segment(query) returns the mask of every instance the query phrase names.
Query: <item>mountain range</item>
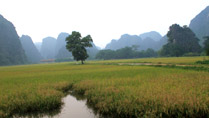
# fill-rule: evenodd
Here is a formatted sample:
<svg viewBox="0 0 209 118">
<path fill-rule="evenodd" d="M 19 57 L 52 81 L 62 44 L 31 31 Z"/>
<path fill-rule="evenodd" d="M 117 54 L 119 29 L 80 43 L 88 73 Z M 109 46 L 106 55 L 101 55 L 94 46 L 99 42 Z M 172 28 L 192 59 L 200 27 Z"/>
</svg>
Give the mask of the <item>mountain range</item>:
<svg viewBox="0 0 209 118">
<path fill-rule="evenodd" d="M 134 45 L 136 45 L 138 46 L 138 50 L 145 50 L 149 48 L 151 48 L 155 50 L 158 50 L 162 48 L 162 46 L 166 44 L 167 42 L 167 37 L 166 35 L 162 37 L 159 33 L 155 31 L 150 31 L 152 32 L 148 32 L 138 35 L 133 35 L 125 34 L 120 37 L 120 39 L 114 39 L 109 43 L 106 45 L 105 49 L 117 50 L 118 49 L 126 47 L 130 47 Z M 189 27 L 195 34 L 200 40 L 199 42 L 201 45 L 204 41 L 204 38 L 202 37 L 209 36 L 209 6 L 208 6 L 203 10 L 196 16 L 192 19 L 189 25 Z"/>
<path fill-rule="evenodd" d="M 29 63 L 38 63 L 42 59 L 51 59 L 68 58 L 72 58 L 72 54 L 65 48 L 66 43 L 65 38 L 71 34 L 62 32 L 58 35 L 57 39 L 52 37 L 48 37 L 44 38 L 42 42 L 36 43 L 34 44 L 30 36 L 23 35 L 20 39 L 13 24 L 1 15 L 0 16 L 0 65 L 13 65 Z M 138 35 L 133 35 L 127 34 L 121 35 L 120 39 L 113 39 L 110 43 L 106 45 L 105 49 L 115 50 L 129 46 L 130 47 L 134 46 L 138 48 L 138 50 L 145 50 L 151 48 L 157 51 L 161 49 L 163 45 L 167 43 L 167 36 L 161 36 L 157 31 L 148 32 Z M 189 27 L 196 35 L 200 40 L 201 45 L 204 40 L 203 36 L 209 36 L 209 6 L 208 6 L 192 19 L 189 25 Z M 86 49 L 91 59 L 93 59 L 98 51 L 99 51 L 95 44 L 91 44 L 94 46 Z"/>
<path fill-rule="evenodd" d="M 120 37 L 121 38 L 117 40 L 113 39 L 110 43 L 106 45 L 105 49 L 117 50 L 118 49 L 126 47 L 132 47 L 134 45 L 138 47 L 138 50 L 145 50 L 149 48 L 151 48 L 155 50 L 159 50 L 162 46 L 163 45 L 165 44 L 160 42 L 163 42 L 160 40 L 163 40 L 161 35 L 158 32 L 154 31 L 150 31 L 152 32 L 148 32 L 138 35 L 133 35 L 125 34 Z"/>
</svg>

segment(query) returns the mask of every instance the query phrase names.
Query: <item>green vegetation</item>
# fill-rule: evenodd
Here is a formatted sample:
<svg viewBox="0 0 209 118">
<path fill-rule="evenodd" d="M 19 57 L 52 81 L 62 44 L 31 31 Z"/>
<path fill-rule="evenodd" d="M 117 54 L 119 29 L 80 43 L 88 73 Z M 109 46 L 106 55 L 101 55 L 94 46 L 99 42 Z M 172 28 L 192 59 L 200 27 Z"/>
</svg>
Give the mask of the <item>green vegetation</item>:
<svg viewBox="0 0 209 118">
<path fill-rule="evenodd" d="M 204 49 L 207 56 L 209 56 L 209 36 L 204 37 L 205 39 L 204 44 L 203 42 L 204 46 Z"/>
<path fill-rule="evenodd" d="M 101 50 L 97 53 L 96 58 L 99 59 L 109 60 L 110 59 L 127 59 L 136 58 L 151 57 L 157 57 L 158 53 L 157 55 L 157 52 L 152 49 L 148 48 L 146 51 L 142 50 L 143 51 L 137 51 L 137 49 L 133 49 L 136 47 L 134 46 L 130 47 L 127 47 L 119 49 L 115 51 L 113 50 Z"/>
<path fill-rule="evenodd" d="M 160 52 L 160 55 L 163 56 L 168 56 L 177 57 L 182 56 L 188 53 L 199 53 L 201 52 L 201 48 L 198 42 L 199 40 L 192 31 L 191 29 L 186 26 L 182 27 L 177 24 L 173 24 L 175 25 L 170 26 L 169 30 L 167 34 L 168 39 L 168 43 L 165 45 L 163 47 Z"/>
<path fill-rule="evenodd" d="M 209 66 L 209 60 L 204 60 L 202 61 L 198 61 L 195 63 L 200 64 L 208 64 Z"/>
<path fill-rule="evenodd" d="M 9 117 L 15 114 L 25 113 L 39 111 L 37 112 L 49 111 L 60 107 L 62 103 L 61 99 L 64 95 L 66 91 L 70 89 L 77 93 L 81 94 L 87 97 L 88 103 L 98 110 L 99 113 L 110 115 L 116 115 L 115 117 L 176 117 L 209 117 L 209 73 L 206 71 L 198 71 L 187 69 L 188 70 L 177 68 L 165 68 L 150 66 L 145 66 L 115 65 L 119 63 L 138 63 L 142 62 L 157 63 L 163 63 L 164 60 L 166 64 L 176 64 L 197 65 L 195 61 L 201 61 L 203 57 L 183 57 L 181 58 L 158 58 L 126 60 L 93 61 L 89 61 L 86 65 L 75 64 L 75 62 L 31 65 L 20 66 L 0 67 L 0 117 Z"/>
<path fill-rule="evenodd" d="M 75 60 L 77 61 L 81 60 L 81 61 L 83 65 L 83 61 L 84 61 L 88 58 L 89 54 L 88 56 L 86 49 L 84 48 L 88 47 L 92 47 L 91 41 L 92 43 L 93 41 L 90 35 L 87 36 L 82 38 L 80 33 L 75 31 L 73 31 L 71 35 L 69 35 L 66 39 L 67 43 L 66 47 L 71 53 L 72 51 L 72 54 Z"/>
</svg>

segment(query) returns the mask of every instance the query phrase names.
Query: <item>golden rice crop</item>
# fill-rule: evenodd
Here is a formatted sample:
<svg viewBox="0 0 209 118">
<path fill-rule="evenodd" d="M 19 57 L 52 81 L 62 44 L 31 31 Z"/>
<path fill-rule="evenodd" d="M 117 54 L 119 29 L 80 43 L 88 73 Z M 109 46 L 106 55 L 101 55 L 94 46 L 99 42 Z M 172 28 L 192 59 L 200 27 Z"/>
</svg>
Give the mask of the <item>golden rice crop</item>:
<svg viewBox="0 0 209 118">
<path fill-rule="evenodd" d="M 78 93 L 85 95 L 89 103 L 101 113 L 111 115 L 116 115 L 116 117 L 157 117 L 208 117 L 209 113 L 209 73 L 202 71 L 186 70 L 175 68 L 166 68 L 146 66 L 127 66 L 111 65 L 95 64 L 77 65 L 73 63 L 57 63 L 53 64 L 46 64 L 28 65 L 20 66 L 0 67 L 0 117 L 8 117 L 18 113 L 18 114 L 32 112 L 40 112 L 49 111 L 58 108 L 62 105 L 61 99 L 64 95 L 64 92 L 71 89 Z"/>
</svg>

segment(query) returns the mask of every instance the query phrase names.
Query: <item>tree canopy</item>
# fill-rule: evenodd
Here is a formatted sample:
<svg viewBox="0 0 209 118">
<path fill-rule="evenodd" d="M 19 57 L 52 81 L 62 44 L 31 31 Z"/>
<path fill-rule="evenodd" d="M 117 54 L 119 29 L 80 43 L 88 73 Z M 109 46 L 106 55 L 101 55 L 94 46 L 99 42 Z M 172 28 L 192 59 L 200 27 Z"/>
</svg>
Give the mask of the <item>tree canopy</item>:
<svg viewBox="0 0 209 118">
<path fill-rule="evenodd" d="M 175 25 L 170 26 L 169 30 L 167 34 L 168 39 L 168 43 L 167 44 L 163 46 L 162 50 L 160 52 L 161 56 L 182 56 L 188 53 L 200 53 L 201 49 L 201 48 L 198 42 L 199 40 L 192 31 L 191 29 L 186 26 L 184 26 L 182 27 L 177 24 L 173 24 Z"/>
<path fill-rule="evenodd" d="M 79 61 L 81 61 L 83 65 L 83 61 L 84 61 L 88 58 L 87 49 L 86 51 L 85 47 L 92 47 L 92 43 L 93 41 L 90 35 L 88 35 L 85 37 L 81 37 L 81 34 L 79 32 L 73 31 L 71 35 L 69 35 L 66 39 L 67 43 L 66 47 L 71 53 L 72 51 L 72 54 L 74 58 L 74 60 Z"/>
<path fill-rule="evenodd" d="M 152 49 L 148 48 L 147 50 L 138 51 L 133 48 L 135 47 L 124 47 L 126 48 L 122 48 L 115 51 L 116 50 L 109 50 L 111 49 L 105 50 L 101 50 L 97 53 L 96 58 L 99 59 L 109 60 L 110 59 L 127 59 L 136 58 L 151 57 L 155 57 L 157 56 L 157 52 L 156 52 Z"/>
</svg>

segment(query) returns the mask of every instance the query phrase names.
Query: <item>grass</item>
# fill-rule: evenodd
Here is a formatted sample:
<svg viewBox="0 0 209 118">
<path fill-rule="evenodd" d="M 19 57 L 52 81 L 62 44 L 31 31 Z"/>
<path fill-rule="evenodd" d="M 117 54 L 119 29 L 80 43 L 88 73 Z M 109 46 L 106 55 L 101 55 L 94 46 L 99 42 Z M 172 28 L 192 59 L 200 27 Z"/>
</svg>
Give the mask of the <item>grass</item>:
<svg viewBox="0 0 209 118">
<path fill-rule="evenodd" d="M 209 65 L 209 60 L 204 60 L 202 61 L 198 61 L 195 63 L 200 64 L 205 64 Z"/>
<path fill-rule="evenodd" d="M 89 104 L 91 104 L 100 113 L 117 117 L 209 117 L 209 73 L 206 71 L 199 71 L 187 69 L 173 68 L 166 68 L 147 66 L 131 66 L 125 65 L 121 66 L 117 65 L 105 65 L 104 63 L 117 63 L 124 62 L 124 60 L 116 60 L 114 61 L 104 61 L 89 62 L 85 65 L 78 65 L 74 63 L 65 63 L 43 64 L 18 66 L 0 67 L 0 117 L 10 117 L 15 114 L 19 114 L 33 112 L 42 112 L 57 109 L 62 105 L 61 99 L 67 90 L 71 89 L 78 93 L 86 96 Z M 192 64 L 201 59 L 195 57 L 195 59 L 187 59 L 190 60 L 186 62 L 186 57 L 181 59 L 178 63 L 183 63 L 183 62 Z M 167 62 L 177 63 L 178 62 L 173 61 L 179 58 L 167 58 Z M 135 59 L 133 60 L 125 60 L 127 62 L 141 62 L 141 59 Z M 147 59 L 155 63 L 159 63 L 154 59 Z"/>
</svg>

